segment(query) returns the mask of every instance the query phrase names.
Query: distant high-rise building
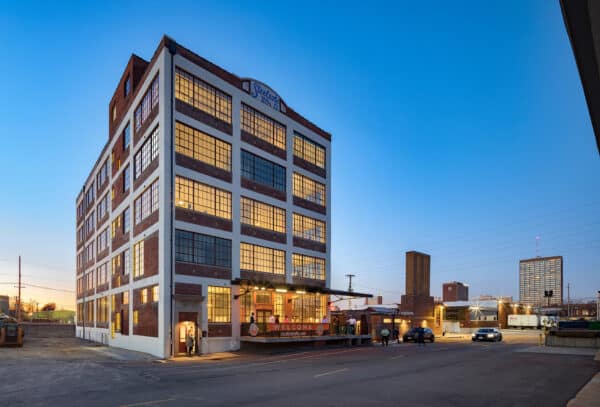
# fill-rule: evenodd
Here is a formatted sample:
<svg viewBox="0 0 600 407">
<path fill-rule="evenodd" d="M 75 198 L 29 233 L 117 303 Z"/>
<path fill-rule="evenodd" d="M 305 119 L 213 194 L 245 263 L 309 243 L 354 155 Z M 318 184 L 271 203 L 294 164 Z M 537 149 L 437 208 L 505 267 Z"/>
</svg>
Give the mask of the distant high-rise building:
<svg viewBox="0 0 600 407">
<path fill-rule="evenodd" d="M 552 305 L 558 305 L 562 304 L 563 298 L 563 260 L 562 256 L 554 256 L 552 257 L 543 257 L 521 260 L 519 264 L 519 292 L 520 302 L 527 305 L 535 305 L 539 306 Z M 552 297 L 545 297 L 545 292 L 552 292 Z"/>
<path fill-rule="evenodd" d="M 430 296 L 430 256 L 426 254 L 414 251 L 406 252 L 406 295 L 401 296 L 401 301 L 400 310 L 404 312 L 413 312 L 414 316 L 413 320 L 413 324 L 422 324 L 418 321 L 433 319 L 434 298 Z"/>
<path fill-rule="evenodd" d="M 443 301 L 468 301 L 469 298 L 468 293 L 468 285 L 466 285 L 461 282 L 453 281 L 454 282 L 443 283 Z"/>
</svg>

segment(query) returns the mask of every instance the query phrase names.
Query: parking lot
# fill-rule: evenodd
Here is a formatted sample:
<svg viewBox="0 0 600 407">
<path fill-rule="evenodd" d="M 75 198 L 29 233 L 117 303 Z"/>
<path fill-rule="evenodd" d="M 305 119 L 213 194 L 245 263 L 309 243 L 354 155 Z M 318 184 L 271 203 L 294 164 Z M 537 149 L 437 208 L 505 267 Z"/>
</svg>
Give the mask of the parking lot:
<svg viewBox="0 0 600 407">
<path fill-rule="evenodd" d="M 418 404 L 423 405 L 517 405 L 564 406 L 599 368 L 590 351 L 579 353 L 552 353 L 537 345 L 537 335 L 517 332 L 505 334 L 505 340 L 497 343 L 472 343 L 470 337 L 449 335 L 423 347 L 413 344 L 391 344 L 388 348 L 378 345 L 349 348 L 345 347 L 321 348 L 317 350 L 296 350 L 272 355 L 239 353 L 210 358 L 184 359 L 162 362 L 146 355 L 86 344 L 74 339 L 30 339 L 24 348 L 0 348 L 0 378 L 0 404 L 28 406 L 44 405 L 129 406 L 234 405 L 376 405 Z"/>
</svg>

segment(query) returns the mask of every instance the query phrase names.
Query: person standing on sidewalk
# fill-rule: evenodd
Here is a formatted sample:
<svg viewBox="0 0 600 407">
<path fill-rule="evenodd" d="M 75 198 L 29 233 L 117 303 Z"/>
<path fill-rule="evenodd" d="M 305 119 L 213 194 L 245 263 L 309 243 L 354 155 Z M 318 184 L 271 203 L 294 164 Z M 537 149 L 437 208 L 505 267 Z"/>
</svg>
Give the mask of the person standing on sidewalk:
<svg viewBox="0 0 600 407">
<path fill-rule="evenodd" d="M 382 346 L 388 346 L 389 340 L 390 331 L 386 328 L 384 327 L 381 331 L 382 342 Z"/>
</svg>

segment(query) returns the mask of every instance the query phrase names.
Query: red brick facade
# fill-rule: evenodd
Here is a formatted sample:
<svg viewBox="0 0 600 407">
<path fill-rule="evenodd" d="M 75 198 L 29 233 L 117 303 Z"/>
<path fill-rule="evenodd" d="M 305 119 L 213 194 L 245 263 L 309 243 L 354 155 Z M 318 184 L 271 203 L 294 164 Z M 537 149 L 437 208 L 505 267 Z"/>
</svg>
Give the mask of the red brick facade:
<svg viewBox="0 0 600 407">
<path fill-rule="evenodd" d="M 175 219 L 191 223 L 214 228 L 223 230 L 228 231 L 232 231 L 232 224 L 231 220 L 221 218 L 177 207 L 175 210 Z"/>
<path fill-rule="evenodd" d="M 152 288 L 155 286 L 148 286 L 133 290 L 133 307 L 134 313 L 137 312 L 137 323 L 136 325 L 134 320 L 133 334 L 137 335 L 154 337 L 158 337 L 158 302 L 153 302 L 152 295 Z M 146 303 L 143 303 L 142 298 L 142 290 L 147 289 L 147 299 Z"/>
<path fill-rule="evenodd" d="M 220 279 L 231 280 L 232 276 L 232 272 L 230 268 L 190 263 L 176 262 L 175 267 L 175 273 L 177 274 L 211 278 Z"/>
</svg>

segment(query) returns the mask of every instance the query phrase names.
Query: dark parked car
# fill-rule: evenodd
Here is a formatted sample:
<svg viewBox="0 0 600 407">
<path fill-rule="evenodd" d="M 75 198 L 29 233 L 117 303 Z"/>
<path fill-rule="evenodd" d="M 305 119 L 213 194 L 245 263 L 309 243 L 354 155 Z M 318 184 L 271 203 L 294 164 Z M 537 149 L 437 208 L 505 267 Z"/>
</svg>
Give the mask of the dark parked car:
<svg viewBox="0 0 600 407">
<path fill-rule="evenodd" d="M 416 342 L 418 337 L 418 329 L 420 328 L 411 328 L 410 330 L 403 335 L 403 342 Z M 423 328 L 424 330 L 424 341 L 428 341 L 433 343 L 435 341 L 435 337 L 431 329 L 429 328 Z"/>
<path fill-rule="evenodd" d="M 502 341 L 502 334 L 498 329 L 494 328 L 479 328 L 476 332 L 472 334 L 472 341 Z"/>
</svg>

